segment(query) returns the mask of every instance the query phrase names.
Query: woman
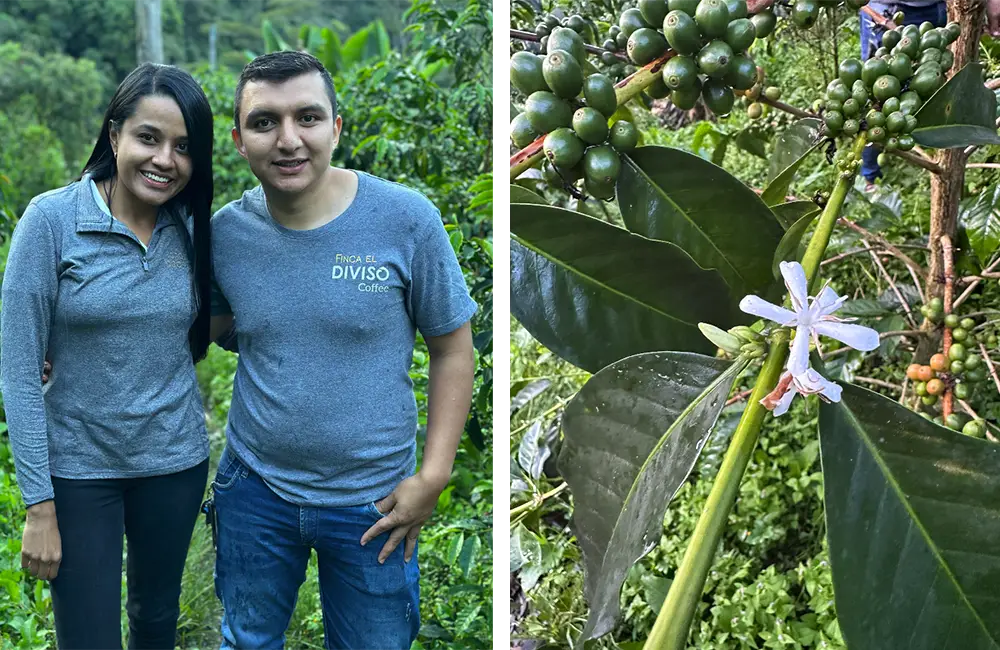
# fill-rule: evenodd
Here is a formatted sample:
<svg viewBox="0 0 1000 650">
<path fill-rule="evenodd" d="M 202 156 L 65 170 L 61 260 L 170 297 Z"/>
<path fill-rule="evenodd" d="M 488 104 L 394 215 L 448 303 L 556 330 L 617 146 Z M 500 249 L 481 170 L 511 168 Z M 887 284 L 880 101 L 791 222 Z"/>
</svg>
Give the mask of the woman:
<svg viewBox="0 0 1000 650">
<path fill-rule="evenodd" d="M 80 181 L 33 198 L 14 231 L 2 287 L 0 378 L 18 481 L 27 510 L 22 547 L 22 566 L 32 575 L 50 581 L 59 648 L 120 648 L 122 535 L 127 538 L 129 648 L 174 648 L 182 569 L 207 478 L 208 441 L 194 365 L 206 352 L 209 340 L 211 267 L 210 252 L 212 113 L 203 91 L 189 74 L 172 66 L 143 64 L 122 81 L 108 107 L 101 132 Z M 46 355 L 54 366 L 44 390 L 40 379 Z"/>
</svg>

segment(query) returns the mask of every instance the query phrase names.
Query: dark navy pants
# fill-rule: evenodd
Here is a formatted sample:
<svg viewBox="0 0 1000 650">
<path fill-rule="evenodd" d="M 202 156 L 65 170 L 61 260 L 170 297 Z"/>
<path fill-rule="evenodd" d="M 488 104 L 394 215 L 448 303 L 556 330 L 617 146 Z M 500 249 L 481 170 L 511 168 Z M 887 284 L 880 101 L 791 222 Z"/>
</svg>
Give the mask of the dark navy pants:
<svg viewBox="0 0 1000 650">
<path fill-rule="evenodd" d="M 123 536 L 127 539 L 127 603 L 130 649 L 157 650 L 174 649 L 183 569 L 207 481 L 208 459 L 194 467 L 174 474 L 141 478 L 77 480 L 53 477 L 55 508 L 62 545 L 62 559 L 57 576 L 50 585 L 59 650 L 109 650 L 121 647 L 121 587 Z"/>
</svg>

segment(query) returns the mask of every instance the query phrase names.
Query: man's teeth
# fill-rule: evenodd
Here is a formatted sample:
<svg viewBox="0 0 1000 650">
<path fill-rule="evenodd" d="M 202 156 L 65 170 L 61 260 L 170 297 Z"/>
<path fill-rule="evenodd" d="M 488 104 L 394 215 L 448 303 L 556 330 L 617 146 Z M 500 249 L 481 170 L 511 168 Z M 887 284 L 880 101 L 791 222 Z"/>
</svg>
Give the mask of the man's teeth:
<svg viewBox="0 0 1000 650">
<path fill-rule="evenodd" d="M 299 161 L 285 162 L 277 162 L 276 164 L 280 166 L 289 167 L 294 167 L 302 164 L 305 160 L 297 160 Z"/>
<path fill-rule="evenodd" d="M 167 183 L 170 179 L 147 172 L 143 171 L 142 174 L 148 178 L 156 182 L 163 183 Z"/>
</svg>

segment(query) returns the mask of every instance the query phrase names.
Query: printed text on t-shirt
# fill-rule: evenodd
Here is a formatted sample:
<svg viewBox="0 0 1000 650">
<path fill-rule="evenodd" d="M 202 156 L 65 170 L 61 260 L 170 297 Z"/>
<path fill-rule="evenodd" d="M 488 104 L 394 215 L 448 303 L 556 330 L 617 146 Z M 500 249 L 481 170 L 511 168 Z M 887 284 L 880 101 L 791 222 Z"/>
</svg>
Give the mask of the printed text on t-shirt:
<svg viewBox="0 0 1000 650">
<path fill-rule="evenodd" d="M 390 285 L 378 283 L 388 281 L 390 277 L 390 270 L 384 266 L 379 266 L 374 255 L 349 255 L 337 253 L 335 257 L 335 263 L 332 268 L 332 280 L 362 281 L 357 284 L 357 289 L 362 292 L 373 293 L 386 293 L 390 290 Z"/>
</svg>

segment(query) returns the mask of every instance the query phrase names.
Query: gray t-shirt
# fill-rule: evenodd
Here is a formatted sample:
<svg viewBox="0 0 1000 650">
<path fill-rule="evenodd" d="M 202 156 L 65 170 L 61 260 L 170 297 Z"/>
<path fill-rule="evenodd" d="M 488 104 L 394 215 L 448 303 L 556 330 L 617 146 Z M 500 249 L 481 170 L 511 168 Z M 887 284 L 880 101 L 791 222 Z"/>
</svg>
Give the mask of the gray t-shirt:
<svg viewBox="0 0 1000 650">
<path fill-rule="evenodd" d="M 80 181 L 33 198 L 14 230 L 2 286 L 0 381 L 18 481 L 26 506 L 53 498 L 51 476 L 74 479 L 123 478 L 168 474 L 193 467 L 208 457 L 208 442 L 202 405 L 187 335 L 196 315 L 189 245 L 190 221 L 161 209 L 148 249 L 120 222 L 112 218 L 88 176 Z M 54 364 L 50 379 L 44 390 L 40 379 L 45 357 Z"/>
<path fill-rule="evenodd" d="M 365 504 L 385 496 L 414 471 L 417 412 L 410 372 L 416 330 L 428 338 L 450 333 L 468 321 L 476 311 L 436 207 L 417 191 L 359 172 L 358 196 L 341 215 L 317 229 L 301 231 L 281 227 L 270 215 L 260 185 L 218 211 L 213 219 L 213 259 L 218 291 L 213 301 L 213 314 L 233 313 L 240 352 L 227 428 L 228 443 L 234 453 L 286 500 L 301 505 L 336 507 Z"/>
</svg>

